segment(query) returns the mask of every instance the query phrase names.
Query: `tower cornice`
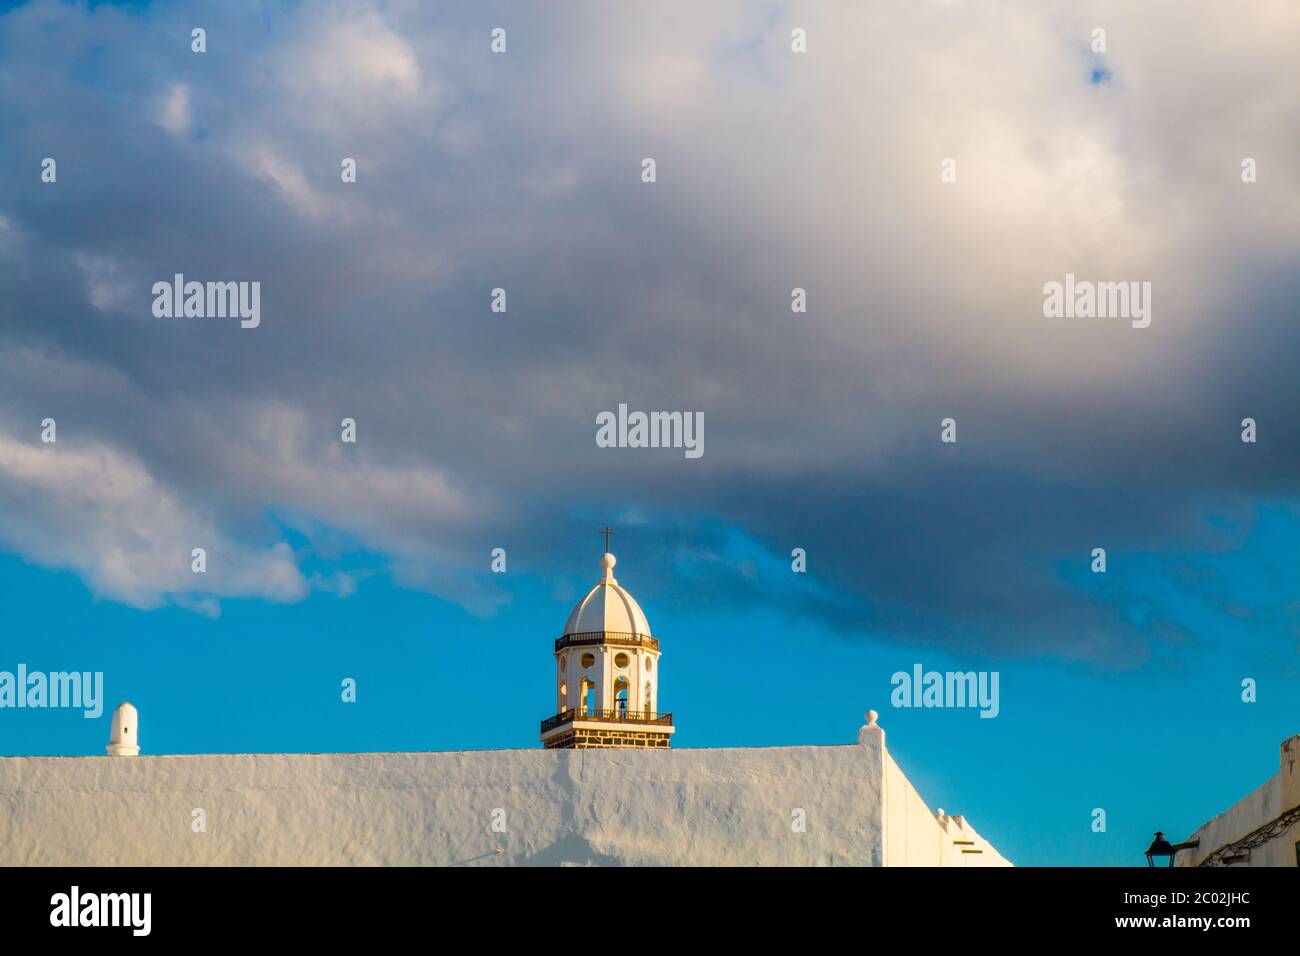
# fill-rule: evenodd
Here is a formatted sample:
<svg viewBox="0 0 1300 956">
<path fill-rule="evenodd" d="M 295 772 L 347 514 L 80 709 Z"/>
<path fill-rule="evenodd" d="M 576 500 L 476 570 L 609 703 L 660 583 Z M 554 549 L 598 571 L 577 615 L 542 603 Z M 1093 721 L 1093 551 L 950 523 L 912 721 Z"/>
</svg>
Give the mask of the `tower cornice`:
<svg viewBox="0 0 1300 956">
<path fill-rule="evenodd" d="M 617 646 L 646 648 L 657 652 L 659 648 L 659 641 L 647 634 L 636 634 L 629 632 L 607 631 L 591 631 L 566 634 L 555 640 L 555 650 L 559 651 L 567 647 L 584 646 Z"/>
</svg>

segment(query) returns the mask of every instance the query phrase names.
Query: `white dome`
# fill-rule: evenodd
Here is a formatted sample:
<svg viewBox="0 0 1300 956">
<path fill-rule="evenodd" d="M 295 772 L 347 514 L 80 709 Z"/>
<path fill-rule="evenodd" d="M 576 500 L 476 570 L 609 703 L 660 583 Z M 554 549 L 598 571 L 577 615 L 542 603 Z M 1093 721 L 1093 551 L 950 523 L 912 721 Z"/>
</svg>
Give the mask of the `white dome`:
<svg viewBox="0 0 1300 956">
<path fill-rule="evenodd" d="M 647 636 L 651 634 L 645 615 L 633 597 L 617 583 L 611 572 L 617 560 L 611 553 L 605 553 L 601 560 L 605 575 L 597 584 L 573 609 L 564 628 L 563 635 L 596 632 L 621 632 Z"/>
</svg>

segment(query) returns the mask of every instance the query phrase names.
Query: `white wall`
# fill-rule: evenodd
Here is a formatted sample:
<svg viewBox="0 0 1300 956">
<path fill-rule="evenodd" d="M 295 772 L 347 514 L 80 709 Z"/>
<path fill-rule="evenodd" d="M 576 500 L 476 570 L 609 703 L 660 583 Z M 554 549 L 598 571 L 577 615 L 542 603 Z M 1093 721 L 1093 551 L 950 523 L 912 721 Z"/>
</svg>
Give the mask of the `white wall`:
<svg viewBox="0 0 1300 956">
<path fill-rule="evenodd" d="M 942 852 L 941 829 L 886 752 L 879 728 L 864 728 L 857 745 L 697 750 L 518 750 L 437 753 L 0 758 L 0 865 L 435 865 L 462 862 L 481 865 L 884 865 L 951 865 Z M 207 811 L 207 833 L 193 833 L 192 809 Z M 505 810 L 506 833 L 491 832 L 494 807 Z M 886 812 L 906 811 L 901 829 L 891 821 L 886 855 Z M 802 810 L 806 831 L 794 830 L 795 810 Z M 906 797 L 885 799 L 886 782 Z"/>
<path fill-rule="evenodd" d="M 884 756 L 886 866 L 1011 866 L 962 816 L 946 815 L 940 818 L 929 808 L 886 749 Z"/>
<path fill-rule="evenodd" d="M 388 754 L 0 758 L 0 865 L 381 864 L 437 865 L 463 861 L 490 864 L 881 864 L 880 776 L 867 747 L 843 746 L 708 750 L 501 751 Z M 208 833 L 191 832 L 192 808 L 206 809 Z M 807 833 L 792 832 L 791 810 L 806 810 Z M 491 832 L 492 810 L 505 809 L 507 832 Z"/>
<path fill-rule="evenodd" d="M 1300 804 L 1300 734 L 1283 742 L 1279 748 L 1279 771 L 1254 791 L 1200 827 L 1188 840 L 1199 840 L 1199 847 L 1177 852 L 1176 863 L 1180 866 L 1196 866 L 1221 847 L 1238 841 Z M 1235 865 L 1297 867 L 1297 843 L 1300 839 L 1300 824 L 1294 824 L 1261 846 L 1251 850 L 1249 860 Z"/>
</svg>

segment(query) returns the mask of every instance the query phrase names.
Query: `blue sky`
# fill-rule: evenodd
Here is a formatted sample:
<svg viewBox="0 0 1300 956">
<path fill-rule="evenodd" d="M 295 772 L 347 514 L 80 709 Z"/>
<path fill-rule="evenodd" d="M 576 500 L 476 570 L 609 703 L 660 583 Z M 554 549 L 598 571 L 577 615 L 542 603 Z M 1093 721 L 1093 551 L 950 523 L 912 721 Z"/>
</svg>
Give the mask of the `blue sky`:
<svg viewBox="0 0 1300 956">
<path fill-rule="evenodd" d="M 1294 3 L 1258 3 L 1246 23 L 1224 3 L 1071 5 L 660 3 L 650 10 L 585 2 L 547 10 L 516 4 L 99 5 L 41 2 L 0 5 L 0 527 L 0 669 L 103 670 L 110 700 L 137 704 L 148 753 L 531 747 L 551 704 L 551 640 L 598 571 L 599 527 L 613 524 L 620 579 L 640 600 L 664 648 L 662 703 L 678 717 L 677 747 L 847 743 L 875 707 L 895 756 L 930 804 L 965 815 L 1015 863 L 1136 863 L 1153 830 L 1185 834 L 1276 771 L 1278 742 L 1300 730 L 1300 396 L 1293 367 L 1300 350 L 1300 166 L 1294 146 Z M 890 674 L 914 666 L 1001 673 L 1001 714 L 889 708 Z M 260 282 L 262 324 L 153 316 L 151 286 L 180 272 L 195 280 Z M 1152 324 L 1043 317 L 1043 287 L 1065 278 L 1152 283 Z M 619 406 L 703 414 L 705 453 L 597 447 L 596 416 Z M 65 711 L 0 711 L 0 754 L 101 754 L 108 724 Z M 357 704 L 338 700 L 343 677 L 359 681 Z M 1092 548 L 1108 549 L 1107 574 L 1090 573 Z M 508 573 L 487 570 L 495 547 L 508 550 Z M 807 549 L 808 574 L 790 572 L 793 547 Z M 192 548 L 208 550 L 207 573 L 190 572 Z M 504 56 L 487 45 L 496 26 L 510 35 Z M 344 416 L 357 420 L 357 443 L 339 441 Z M 959 441 L 940 443 L 940 421 L 952 416 Z M 492 289 L 508 290 L 508 312 L 490 311 Z M 1241 442 L 1242 418 L 1258 422 L 1258 442 Z M 1245 677 L 1258 681 L 1258 703 L 1240 701 Z M 793 28 L 807 30 L 807 53 L 790 51 Z M 207 53 L 190 51 L 194 27 L 207 30 Z M 1108 813 L 1106 834 L 1090 831 L 1095 807 Z M 40 441 L 45 418 L 57 420 L 57 443 Z M 805 289 L 808 311 L 791 312 L 792 289 Z"/>
<path fill-rule="evenodd" d="M 768 611 L 718 610 L 705 604 L 681 606 L 668 595 L 639 588 L 634 536 L 626 532 L 619 579 L 639 598 L 664 649 L 662 701 L 676 716 L 675 747 L 711 747 L 849 743 L 869 706 L 879 710 L 892 753 L 929 803 L 966 816 L 1017 864 L 1134 865 L 1154 828 L 1185 834 L 1254 787 L 1276 769 L 1277 745 L 1294 731 L 1297 682 L 1293 652 L 1278 661 L 1195 599 L 1181 604 L 1189 628 L 1222 634 L 1214 648 L 1179 648 L 1123 674 L 1043 660 L 990 661 L 882 640 L 844 640 L 816 623 Z M 298 604 L 229 600 L 216 620 L 177 607 L 143 611 L 94 599 L 74 575 L 37 569 L 9 556 L 0 563 L 0 667 L 52 671 L 73 668 L 103 670 L 109 706 L 129 698 L 141 711 L 141 742 L 149 753 L 378 751 L 535 747 L 538 721 L 550 713 L 553 675 L 551 647 L 572 602 L 556 593 L 580 593 L 597 578 L 598 537 L 588 534 L 591 574 L 558 581 L 525 572 L 507 572 L 510 602 L 492 618 L 480 618 L 429 594 L 396 586 L 384 572 L 364 578 L 348 598 L 317 592 Z M 973 710 L 890 708 L 891 674 L 917 663 L 934 670 L 996 669 L 1000 673 L 1001 713 L 981 720 Z M 90 721 L 74 710 L 5 711 L 5 754 L 101 754 L 110 715 Z M 1209 559 L 1250 578 L 1262 567 L 1295 570 L 1297 520 L 1274 513 L 1254 546 L 1262 552 Z M 1259 701 L 1241 702 L 1240 676 L 1257 677 Z M 357 680 L 357 702 L 340 701 L 342 678 Z M 354 570 L 379 564 L 376 555 L 354 555 L 345 563 Z M 1091 832 L 1092 811 L 1107 810 L 1107 832 Z M 1159 574 L 1133 573 L 1158 588 Z M 496 687 L 480 675 L 509 675 Z"/>
</svg>

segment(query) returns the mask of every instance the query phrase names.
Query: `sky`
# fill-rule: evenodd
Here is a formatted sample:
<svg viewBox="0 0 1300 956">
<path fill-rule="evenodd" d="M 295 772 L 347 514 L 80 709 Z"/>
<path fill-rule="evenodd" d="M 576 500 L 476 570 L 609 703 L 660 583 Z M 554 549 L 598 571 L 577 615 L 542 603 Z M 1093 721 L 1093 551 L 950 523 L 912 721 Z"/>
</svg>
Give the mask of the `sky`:
<svg viewBox="0 0 1300 956">
<path fill-rule="evenodd" d="M 1013 863 L 1135 865 L 1155 829 L 1185 835 L 1275 773 L 1279 742 L 1300 731 L 1300 267 L 1300 176 L 1295 4 L 1153 3 L 453 4 L 401 2 L 123 5 L 5 4 L 0 33 L 0 669 L 104 671 L 108 703 L 134 702 L 146 753 L 535 748 L 538 722 L 554 708 L 552 643 L 571 607 L 599 577 L 600 527 L 614 527 L 619 580 L 638 598 L 663 649 L 660 706 L 675 713 L 677 747 L 851 743 L 868 707 L 879 711 L 891 751 L 929 804 L 964 814 Z M 109 714 L 0 709 L 0 754 L 102 754 Z M 914 667 L 1000 674 L 1000 713 L 891 707 L 892 675 Z M 1044 317 L 1042 287 L 1065 278 L 1152 283 L 1152 323 Z M 178 273 L 197 280 L 260 282 L 262 321 L 154 316 L 152 286 Z M 619 407 L 701 413 L 705 453 L 597 446 L 596 415 Z M 340 441 L 341 419 L 356 420 L 357 442 Z M 490 571 L 492 549 L 506 549 L 507 572 Z M 791 289 L 806 289 L 807 312 L 791 311 Z M 952 417 L 958 441 L 940 442 L 940 421 Z M 191 571 L 192 548 L 206 549 L 207 572 Z M 345 677 L 357 680 L 357 702 L 339 700 Z"/>
</svg>

